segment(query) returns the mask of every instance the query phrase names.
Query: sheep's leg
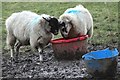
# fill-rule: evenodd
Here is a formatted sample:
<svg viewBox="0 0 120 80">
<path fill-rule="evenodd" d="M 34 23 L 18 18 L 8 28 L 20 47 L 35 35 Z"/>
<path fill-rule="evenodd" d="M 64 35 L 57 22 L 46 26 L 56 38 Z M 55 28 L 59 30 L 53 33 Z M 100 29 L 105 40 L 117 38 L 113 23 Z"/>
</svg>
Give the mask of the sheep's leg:
<svg viewBox="0 0 120 80">
<path fill-rule="evenodd" d="M 22 44 L 18 41 L 17 41 L 15 45 L 15 52 L 16 52 L 15 56 L 16 60 L 18 59 L 19 51 L 19 49 Z"/>
<path fill-rule="evenodd" d="M 88 29 L 87 35 L 90 37 L 92 37 L 93 33 L 93 26 L 92 24 L 89 30 Z"/>
<path fill-rule="evenodd" d="M 38 48 L 39 56 L 39 60 L 42 61 L 43 61 L 43 54 L 42 56 L 43 50 L 40 48 Z"/>
<path fill-rule="evenodd" d="M 8 32 L 6 41 L 7 45 L 10 47 L 11 58 L 13 59 L 14 58 L 13 54 L 14 56 L 14 47 L 16 40 L 16 39 L 12 34 L 11 36 Z"/>
<path fill-rule="evenodd" d="M 11 54 L 11 58 L 15 57 L 13 56 L 14 52 L 14 48 L 11 48 L 10 50 Z"/>
<path fill-rule="evenodd" d="M 42 63 L 43 59 L 43 54 L 42 56 L 43 51 L 44 50 L 42 50 L 44 45 L 43 44 L 44 41 L 43 40 L 41 36 L 36 40 L 35 39 L 36 37 L 35 36 L 31 36 L 30 38 L 30 42 L 31 48 L 35 50 L 36 52 L 36 49 L 38 53 L 39 51 L 39 59 Z"/>
<path fill-rule="evenodd" d="M 12 66 L 13 64 L 14 60 L 15 61 L 14 55 L 15 51 L 14 53 L 14 48 L 13 46 L 10 50 L 11 55 L 10 59 Z"/>
</svg>

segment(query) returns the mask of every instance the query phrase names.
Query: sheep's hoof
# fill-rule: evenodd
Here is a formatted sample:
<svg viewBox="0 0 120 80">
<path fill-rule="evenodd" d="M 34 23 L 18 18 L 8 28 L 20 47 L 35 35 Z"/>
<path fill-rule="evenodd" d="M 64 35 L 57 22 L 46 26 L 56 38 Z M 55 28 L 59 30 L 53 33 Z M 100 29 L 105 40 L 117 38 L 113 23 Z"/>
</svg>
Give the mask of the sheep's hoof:
<svg viewBox="0 0 120 80">
<path fill-rule="evenodd" d="M 18 58 L 15 58 L 14 62 L 17 63 L 19 62 Z"/>
<path fill-rule="evenodd" d="M 38 60 L 37 63 L 38 64 L 44 63 L 44 61 L 42 61 Z"/>
<path fill-rule="evenodd" d="M 41 61 L 43 61 L 43 59 L 38 59 Z"/>
<path fill-rule="evenodd" d="M 43 57 L 40 53 L 39 55 L 39 61 L 42 62 L 43 61 Z"/>
<path fill-rule="evenodd" d="M 12 57 L 10 59 L 12 63 L 15 59 L 13 58 L 15 57 Z"/>
<path fill-rule="evenodd" d="M 43 59 L 41 59 L 39 58 L 38 62 L 41 63 L 47 62 L 42 58 Z"/>
<path fill-rule="evenodd" d="M 15 57 L 11 57 L 10 60 L 12 63 L 14 63 L 12 62 L 18 63 L 18 58 L 17 57 L 13 58 Z"/>
<path fill-rule="evenodd" d="M 44 62 L 43 58 L 42 60 L 40 59 L 39 59 L 39 62 Z"/>
</svg>

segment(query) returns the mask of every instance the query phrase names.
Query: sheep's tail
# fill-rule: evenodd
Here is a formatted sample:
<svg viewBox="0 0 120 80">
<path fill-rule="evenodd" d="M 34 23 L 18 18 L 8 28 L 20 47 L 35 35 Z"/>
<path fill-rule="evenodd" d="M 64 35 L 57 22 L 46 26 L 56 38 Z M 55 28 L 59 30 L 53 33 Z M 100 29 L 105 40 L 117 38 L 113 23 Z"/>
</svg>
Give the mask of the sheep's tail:
<svg viewBox="0 0 120 80">
<path fill-rule="evenodd" d="M 87 35 L 91 38 L 93 35 L 93 25 L 90 29 L 89 31 L 88 29 Z"/>
</svg>

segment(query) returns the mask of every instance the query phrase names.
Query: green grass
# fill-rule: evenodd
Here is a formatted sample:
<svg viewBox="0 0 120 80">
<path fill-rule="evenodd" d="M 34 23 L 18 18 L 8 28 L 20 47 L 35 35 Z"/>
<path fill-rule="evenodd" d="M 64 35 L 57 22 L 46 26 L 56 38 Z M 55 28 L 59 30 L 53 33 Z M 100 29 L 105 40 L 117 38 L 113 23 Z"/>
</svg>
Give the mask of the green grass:
<svg viewBox="0 0 120 80">
<path fill-rule="evenodd" d="M 68 2 L 70 3 L 64 2 L 60 2 L 62 3 L 58 2 L 59 3 L 52 2 L 3 2 L 2 5 L 2 34 L 1 34 L 3 38 L 3 47 L 5 46 L 6 32 L 5 26 L 5 22 L 6 18 L 10 16 L 12 13 L 21 11 L 25 10 L 29 10 L 37 13 L 40 14 L 44 13 L 47 14 L 55 16 L 58 18 L 67 8 L 73 7 L 79 4 L 81 4 L 83 5 L 89 10 L 93 17 L 94 21 L 94 34 L 91 40 L 92 43 L 96 44 L 100 44 L 104 45 L 106 44 L 110 44 L 114 41 L 118 41 L 118 35 L 119 37 L 118 30 L 118 3 L 111 2 L 104 4 L 106 3 L 101 2 L 97 3 L 99 2 L 88 2 L 84 3 L 74 2 Z M 57 38 L 61 37 L 60 33 L 57 37 L 56 35 L 55 38 Z"/>
</svg>

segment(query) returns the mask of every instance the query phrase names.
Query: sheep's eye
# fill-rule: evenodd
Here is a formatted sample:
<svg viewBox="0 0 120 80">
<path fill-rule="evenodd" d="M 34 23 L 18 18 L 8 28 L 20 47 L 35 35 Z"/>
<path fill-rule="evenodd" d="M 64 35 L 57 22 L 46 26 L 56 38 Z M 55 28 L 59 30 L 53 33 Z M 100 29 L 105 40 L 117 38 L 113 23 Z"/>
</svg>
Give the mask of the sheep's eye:
<svg viewBox="0 0 120 80">
<path fill-rule="evenodd" d="M 71 26 L 73 26 L 72 22 L 70 22 L 72 21 L 68 22 Z"/>
<path fill-rule="evenodd" d="M 65 29 L 65 28 L 63 28 L 62 30 L 64 33 Z"/>
</svg>

